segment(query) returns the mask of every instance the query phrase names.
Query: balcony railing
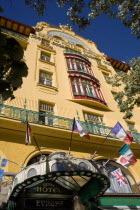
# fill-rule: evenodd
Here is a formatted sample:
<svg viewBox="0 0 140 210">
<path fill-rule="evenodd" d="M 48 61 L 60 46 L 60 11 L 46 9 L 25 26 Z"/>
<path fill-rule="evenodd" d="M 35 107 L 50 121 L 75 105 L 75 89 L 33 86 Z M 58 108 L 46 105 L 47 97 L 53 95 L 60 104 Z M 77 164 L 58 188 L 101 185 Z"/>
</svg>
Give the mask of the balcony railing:
<svg viewBox="0 0 140 210">
<path fill-rule="evenodd" d="M 28 122 L 41 125 L 54 127 L 68 130 L 72 130 L 72 127 L 73 119 L 66 118 L 45 113 L 38 112 L 21 108 L 11 106 L 1 103 L 0 106 L 0 117 L 5 118 L 17 120 L 25 123 L 28 118 Z M 110 133 L 111 127 L 105 126 L 100 124 L 96 124 L 91 122 L 86 122 L 80 121 L 80 123 L 84 130 L 91 134 L 103 136 L 105 136 Z M 139 143 L 140 141 L 140 133 L 132 132 L 131 130 L 131 133 L 133 136 L 136 143 Z"/>
</svg>

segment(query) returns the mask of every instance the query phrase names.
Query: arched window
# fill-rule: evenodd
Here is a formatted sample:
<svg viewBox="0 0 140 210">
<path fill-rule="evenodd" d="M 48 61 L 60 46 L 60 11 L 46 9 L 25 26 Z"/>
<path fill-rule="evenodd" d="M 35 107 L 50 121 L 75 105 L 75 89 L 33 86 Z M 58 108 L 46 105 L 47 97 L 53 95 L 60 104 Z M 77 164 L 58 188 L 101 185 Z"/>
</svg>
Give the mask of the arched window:
<svg viewBox="0 0 140 210">
<path fill-rule="evenodd" d="M 107 175 L 109 179 L 111 184 L 110 188 L 105 192 L 107 193 L 132 193 L 132 191 L 130 183 L 125 172 L 125 169 L 122 169 L 122 167 L 112 161 L 110 161 L 104 166 L 106 167 Z M 112 172 L 118 169 L 119 168 L 120 168 L 123 175 L 124 181 L 125 179 L 126 184 L 124 184 L 121 186 L 119 185 L 117 181 L 113 176 L 111 172 Z M 100 163 L 102 165 L 107 161 L 101 160 L 99 160 L 98 163 Z M 121 179 L 121 176 L 120 177 Z M 118 178 L 119 180 L 119 177 Z"/>
</svg>

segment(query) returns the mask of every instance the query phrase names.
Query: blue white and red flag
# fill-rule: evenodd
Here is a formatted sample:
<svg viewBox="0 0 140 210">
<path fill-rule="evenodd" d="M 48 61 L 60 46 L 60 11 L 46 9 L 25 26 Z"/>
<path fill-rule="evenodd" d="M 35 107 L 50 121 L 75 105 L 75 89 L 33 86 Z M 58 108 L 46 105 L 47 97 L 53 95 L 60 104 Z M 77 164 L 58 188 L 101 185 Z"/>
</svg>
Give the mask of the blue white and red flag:
<svg viewBox="0 0 140 210">
<path fill-rule="evenodd" d="M 126 182 L 123 174 L 122 173 L 120 168 L 117 169 L 111 172 L 112 175 L 116 180 L 119 185 L 120 186 L 124 186 L 122 185 L 127 184 L 127 182 Z"/>
<path fill-rule="evenodd" d="M 112 134 L 118 138 L 123 141 L 127 144 L 130 145 L 133 141 L 133 137 L 129 132 L 125 130 L 119 122 L 118 121 L 114 127 L 110 132 Z"/>
<path fill-rule="evenodd" d="M 78 133 L 79 133 L 79 134 L 82 138 L 84 136 L 88 139 L 90 139 L 90 135 L 85 131 L 83 129 L 79 122 L 76 120 L 75 121 L 75 117 L 73 121 L 72 131 L 74 131 Z"/>
</svg>

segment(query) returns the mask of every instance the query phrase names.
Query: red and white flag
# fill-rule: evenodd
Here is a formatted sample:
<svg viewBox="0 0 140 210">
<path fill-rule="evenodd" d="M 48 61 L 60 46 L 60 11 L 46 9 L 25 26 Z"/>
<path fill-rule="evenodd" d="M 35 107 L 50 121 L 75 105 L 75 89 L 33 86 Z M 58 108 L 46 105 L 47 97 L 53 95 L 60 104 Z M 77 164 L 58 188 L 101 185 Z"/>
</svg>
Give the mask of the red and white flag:
<svg viewBox="0 0 140 210">
<path fill-rule="evenodd" d="M 120 164 L 126 168 L 129 168 L 127 167 L 131 166 L 130 162 L 127 161 L 129 160 L 126 160 L 124 156 L 121 155 L 117 160 L 116 162 Z"/>
<path fill-rule="evenodd" d="M 25 143 L 26 145 L 31 144 L 31 137 L 30 136 L 31 132 L 31 128 L 27 120 L 26 127 L 26 132 Z"/>
</svg>

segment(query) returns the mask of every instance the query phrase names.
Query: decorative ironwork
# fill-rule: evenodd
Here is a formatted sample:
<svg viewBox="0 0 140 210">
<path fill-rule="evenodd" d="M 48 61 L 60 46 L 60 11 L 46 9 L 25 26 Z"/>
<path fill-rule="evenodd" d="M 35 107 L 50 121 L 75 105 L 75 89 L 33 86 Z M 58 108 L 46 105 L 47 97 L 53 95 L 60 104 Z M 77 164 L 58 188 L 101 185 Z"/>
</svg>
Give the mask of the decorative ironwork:
<svg viewBox="0 0 140 210">
<path fill-rule="evenodd" d="M 28 120 L 30 123 L 43 125 L 48 126 L 56 127 L 57 128 L 61 128 L 67 130 L 71 130 L 72 128 L 73 119 L 66 118 L 58 116 L 52 114 L 44 113 L 39 112 L 11 106 L 0 103 L 0 117 L 5 118 L 14 119 L 22 122 L 26 122 L 26 118 L 28 115 Z M 112 128 L 104 125 L 97 124 L 90 122 L 85 122 L 81 121 L 80 123 L 84 130 L 91 134 L 103 136 L 105 136 L 109 133 Z M 134 139 L 135 142 L 138 143 L 140 142 L 140 133 L 134 132 L 135 131 L 131 131 L 129 132 L 133 135 Z M 41 115 L 44 120 L 39 121 Z"/>
<path fill-rule="evenodd" d="M 38 162 L 34 164 L 30 165 L 22 170 L 21 172 L 16 175 L 12 185 L 9 192 L 9 200 L 14 201 L 18 201 L 19 196 L 26 190 L 31 191 L 31 188 L 38 190 L 48 191 L 45 193 L 55 193 L 63 188 L 69 192 L 71 192 L 70 195 L 74 191 L 79 193 L 81 199 L 85 204 L 90 198 L 98 199 L 110 186 L 110 182 L 106 175 L 102 172 L 101 168 L 96 161 L 93 162 L 89 160 L 81 158 L 75 158 L 71 156 L 64 152 L 59 151 L 50 154 L 48 158 L 43 162 Z M 45 183 L 49 183 L 49 187 L 45 188 L 41 184 Z M 30 177 L 28 173 L 32 170 L 33 173 L 30 173 Z M 54 185 L 50 185 L 50 183 L 54 183 Z M 59 194 L 63 194 L 61 191 Z M 86 190 L 86 195 L 84 194 Z M 38 188 L 36 189 L 36 187 L 40 187 Z M 58 187 L 55 186 L 60 186 Z"/>
</svg>

